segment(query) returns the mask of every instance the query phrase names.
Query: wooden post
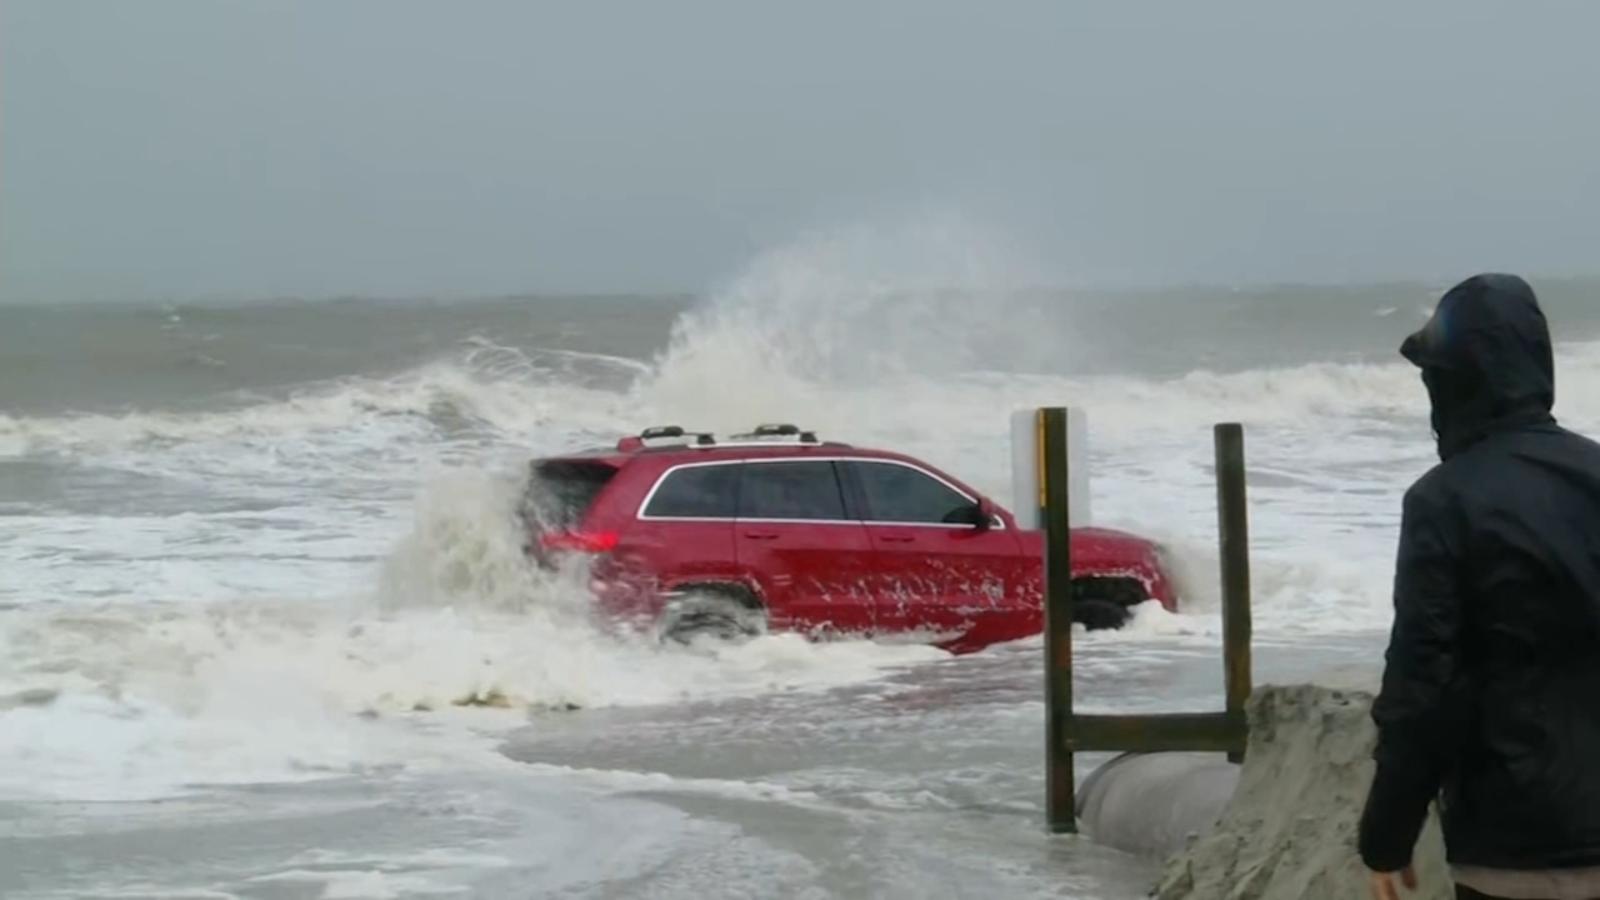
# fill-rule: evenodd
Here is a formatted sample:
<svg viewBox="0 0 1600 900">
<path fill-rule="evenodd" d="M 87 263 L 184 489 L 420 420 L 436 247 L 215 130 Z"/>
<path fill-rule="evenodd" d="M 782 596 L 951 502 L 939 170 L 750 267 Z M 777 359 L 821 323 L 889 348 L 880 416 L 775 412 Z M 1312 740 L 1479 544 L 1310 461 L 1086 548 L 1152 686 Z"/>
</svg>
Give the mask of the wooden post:
<svg viewBox="0 0 1600 900">
<path fill-rule="evenodd" d="M 1042 461 L 1040 485 L 1045 514 L 1043 522 L 1043 591 L 1046 662 L 1047 752 L 1047 814 L 1052 833 L 1076 833 L 1074 754 L 1071 741 L 1073 706 L 1072 649 L 1073 598 L 1071 573 L 1067 410 L 1063 408 L 1039 409 L 1037 424 Z"/>
<path fill-rule="evenodd" d="M 1237 423 L 1221 423 L 1214 426 L 1215 462 L 1223 619 L 1224 671 L 1227 712 L 1241 718 L 1252 689 L 1251 658 L 1252 625 L 1245 465 L 1242 426 Z M 1232 762 L 1243 762 L 1243 749 L 1228 754 Z"/>
<path fill-rule="evenodd" d="M 1046 794 L 1048 822 L 1053 833 L 1076 833 L 1074 753 L 1092 751 L 1147 753 L 1181 751 L 1226 752 L 1231 762 L 1242 762 L 1249 740 L 1245 708 L 1252 690 L 1249 549 L 1242 426 L 1232 422 L 1214 426 L 1223 623 L 1225 708 L 1223 712 L 1078 715 L 1073 712 L 1072 646 L 1073 586 L 1071 574 L 1068 442 L 1070 433 L 1066 408 L 1044 408 L 1036 411 L 1037 472 L 1043 531 L 1043 586 L 1047 755 Z M 1035 498 L 1018 498 L 1018 504 Z"/>
</svg>

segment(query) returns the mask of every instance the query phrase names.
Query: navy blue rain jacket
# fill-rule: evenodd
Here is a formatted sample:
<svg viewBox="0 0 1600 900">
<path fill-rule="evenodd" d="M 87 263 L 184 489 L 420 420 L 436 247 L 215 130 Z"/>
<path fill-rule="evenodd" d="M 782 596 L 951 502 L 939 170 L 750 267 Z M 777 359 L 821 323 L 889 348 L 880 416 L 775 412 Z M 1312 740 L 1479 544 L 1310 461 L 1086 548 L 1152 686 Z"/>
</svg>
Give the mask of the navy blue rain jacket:
<svg viewBox="0 0 1600 900">
<path fill-rule="evenodd" d="M 1554 367 L 1549 328 L 1531 287 L 1517 276 L 1488 274 L 1470 278 L 1446 293 L 1426 326 L 1405 340 L 1400 353 L 1419 368 L 1430 399 L 1440 461 L 1405 493 L 1394 585 L 1394 618 L 1381 689 L 1372 713 L 1378 732 L 1375 775 L 1360 826 L 1359 847 L 1365 864 L 1381 872 L 1408 865 L 1430 802 L 1438 799 L 1448 858 L 1456 864 L 1530 870 L 1600 864 L 1600 445 L 1559 426 L 1553 417 Z"/>
</svg>

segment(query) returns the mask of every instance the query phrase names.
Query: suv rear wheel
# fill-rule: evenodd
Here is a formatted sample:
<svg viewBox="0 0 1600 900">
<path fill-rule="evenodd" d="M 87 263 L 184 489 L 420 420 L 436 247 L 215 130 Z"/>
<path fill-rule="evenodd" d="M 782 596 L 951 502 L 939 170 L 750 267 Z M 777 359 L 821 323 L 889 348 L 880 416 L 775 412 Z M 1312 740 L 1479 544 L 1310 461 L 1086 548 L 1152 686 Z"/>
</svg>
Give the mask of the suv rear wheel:
<svg viewBox="0 0 1600 900">
<path fill-rule="evenodd" d="M 700 636 L 708 636 L 718 640 L 731 641 L 755 637 L 767 632 L 767 616 L 759 601 L 748 589 L 737 585 L 715 584 L 684 585 L 669 593 L 659 622 L 661 639 L 687 645 Z"/>
</svg>

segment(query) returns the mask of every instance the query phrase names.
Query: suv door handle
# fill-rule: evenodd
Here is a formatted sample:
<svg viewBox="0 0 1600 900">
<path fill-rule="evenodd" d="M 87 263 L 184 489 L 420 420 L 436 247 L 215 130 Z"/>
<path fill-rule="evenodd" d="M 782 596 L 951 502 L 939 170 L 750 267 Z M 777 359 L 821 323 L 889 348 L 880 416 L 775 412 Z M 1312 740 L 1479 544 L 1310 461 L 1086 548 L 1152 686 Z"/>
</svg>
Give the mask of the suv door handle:
<svg viewBox="0 0 1600 900">
<path fill-rule="evenodd" d="M 900 535 L 892 534 L 890 535 L 881 535 L 880 540 L 889 543 L 909 543 L 914 541 L 914 536 L 910 535 Z"/>
<path fill-rule="evenodd" d="M 751 539 L 760 540 L 772 540 L 778 538 L 779 534 L 774 531 L 766 531 L 748 530 L 744 532 L 744 536 Z"/>
</svg>

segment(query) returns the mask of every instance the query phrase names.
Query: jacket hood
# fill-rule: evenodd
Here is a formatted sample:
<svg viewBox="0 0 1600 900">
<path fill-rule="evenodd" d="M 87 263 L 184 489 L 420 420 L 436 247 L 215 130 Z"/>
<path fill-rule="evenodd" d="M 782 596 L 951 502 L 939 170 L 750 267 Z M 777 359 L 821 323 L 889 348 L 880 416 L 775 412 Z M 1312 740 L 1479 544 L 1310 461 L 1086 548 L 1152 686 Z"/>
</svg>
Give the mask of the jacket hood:
<svg viewBox="0 0 1600 900">
<path fill-rule="evenodd" d="M 1431 399 L 1433 428 L 1443 460 L 1497 431 L 1553 421 L 1554 371 L 1552 343 L 1546 319 L 1530 285 L 1519 276 L 1489 273 L 1473 276 L 1445 292 L 1425 326 L 1404 340 L 1399 353 L 1420 368 Z"/>
</svg>

